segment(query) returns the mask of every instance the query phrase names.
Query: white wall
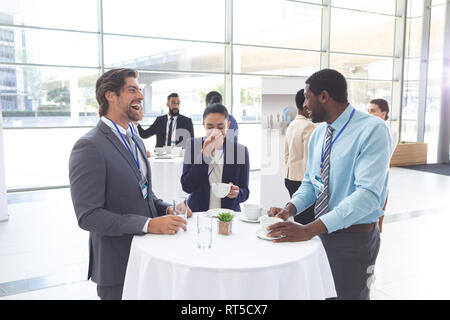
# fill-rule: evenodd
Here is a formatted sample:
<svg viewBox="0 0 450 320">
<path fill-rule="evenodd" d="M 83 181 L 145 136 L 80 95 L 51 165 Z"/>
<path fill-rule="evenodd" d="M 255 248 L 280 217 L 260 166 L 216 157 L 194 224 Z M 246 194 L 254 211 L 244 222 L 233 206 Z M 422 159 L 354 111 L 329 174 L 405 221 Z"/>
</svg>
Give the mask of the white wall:
<svg viewBox="0 0 450 320">
<path fill-rule="evenodd" d="M 9 217 L 7 209 L 6 186 L 5 181 L 5 173 L 4 158 L 3 135 L 3 122 L 1 110 L 1 105 L 0 108 L 0 221 L 4 221 L 9 219 Z"/>
<path fill-rule="evenodd" d="M 282 112 L 285 107 L 290 106 L 296 109 L 295 100 L 296 92 L 305 87 L 305 78 L 274 79 L 270 78 L 264 78 L 262 84 L 262 130 L 261 137 L 262 141 L 261 148 L 261 187 L 260 191 L 261 197 L 261 205 L 267 208 L 274 206 L 279 207 L 284 207 L 286 203 L 290 200 L 288 192 L 284 184 L 286 169 L 284 161 L 285 135 L 285 128 L 279 126 L 277 114 L 280 114 L 280 120 L 282 117 Z M 273 125 L 271 129 L 268 120 L 269 115 L 273 115 Z"/>
</svg>

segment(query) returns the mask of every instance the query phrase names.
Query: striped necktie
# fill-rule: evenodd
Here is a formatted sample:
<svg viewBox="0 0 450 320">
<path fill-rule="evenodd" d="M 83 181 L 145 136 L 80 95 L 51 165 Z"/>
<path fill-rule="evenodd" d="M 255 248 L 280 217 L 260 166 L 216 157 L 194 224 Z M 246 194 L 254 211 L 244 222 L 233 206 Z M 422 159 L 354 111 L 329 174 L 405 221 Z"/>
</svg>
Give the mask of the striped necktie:
<svg viewBox="0 0 450 320">
<path fill-rule="evenodd" d="M 329 188 L 329 182 L 330 162 L 331 146 L 330 149 L 326 154 L 322 164 L 321 175 L 323 186 L 323 190 L 319 191 L 319 195 L 317 201 L 316 201 L 314 210 L 315 214 L 315 219 L 319 218 L 322 215 L 328 212 Z M 325 144 L 324 151 L 327 150 L 331 143 L 334 129 L 329 125 L 327 129 L 327 134 Z"/>
</svg>

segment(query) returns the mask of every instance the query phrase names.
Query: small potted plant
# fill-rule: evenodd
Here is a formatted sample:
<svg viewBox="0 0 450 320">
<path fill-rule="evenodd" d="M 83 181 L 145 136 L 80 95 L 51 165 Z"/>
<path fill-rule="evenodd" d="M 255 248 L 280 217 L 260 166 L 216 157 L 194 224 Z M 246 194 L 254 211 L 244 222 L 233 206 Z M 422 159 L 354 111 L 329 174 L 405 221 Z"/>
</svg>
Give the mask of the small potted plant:
<svg viewBox="0 0 450 320">
<path fill-rule="evenodd" d="M 233 215 L 228 212 L 223 212 L 218 215 L 218 233 L 224 235 L 230 235 L 232 232 L 232 223 Z"/>
</svg>

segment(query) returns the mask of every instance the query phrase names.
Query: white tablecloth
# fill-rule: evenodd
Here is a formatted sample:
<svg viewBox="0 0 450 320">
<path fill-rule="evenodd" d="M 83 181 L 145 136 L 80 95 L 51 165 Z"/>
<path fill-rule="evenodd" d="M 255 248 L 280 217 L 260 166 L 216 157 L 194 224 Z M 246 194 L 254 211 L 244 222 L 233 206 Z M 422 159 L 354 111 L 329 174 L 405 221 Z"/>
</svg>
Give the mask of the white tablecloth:
<svg viewBox="0 0 450 320">
<path fill-rule="evenodd" d="M 275 243 L 257 238 L 255 233 L 259 228 L 259 223 L 245 223 L 234 217 L 231 236 L 217 235 L 217 220 L 213 220 L 213 233 L 212 248 L 208 251 L 202 251 L 197 248 L 196 219 L 195 215 L 188 219 L 187 231 L 172 236 L 151 234 L 134 237 L 129 258 L 124 286 L 123 299 L 235 299 L 322 299 L 336 296 L 333 279 L 326 254 L 319 237 L 306 242 L 286 243 Z"/>
<path fill-rule="evenodd" d="M 178 196 L 183 196 L 188 197 L 188 194 L 182 190 L 180 179 L 183 171 L 183 157 L 178 157 L 171 159 L 157 159 L 153 156 L 149 158 L 152 175 L 152 190 L 157 196 L 165 201 L 170 203 Z"/>
</svg>

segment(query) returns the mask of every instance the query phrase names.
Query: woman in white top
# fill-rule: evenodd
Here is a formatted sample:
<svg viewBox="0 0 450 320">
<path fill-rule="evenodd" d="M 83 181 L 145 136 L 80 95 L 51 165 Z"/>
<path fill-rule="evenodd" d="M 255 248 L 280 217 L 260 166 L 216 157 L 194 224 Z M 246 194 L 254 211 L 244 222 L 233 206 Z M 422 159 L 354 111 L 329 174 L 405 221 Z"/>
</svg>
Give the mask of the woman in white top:
<svg viewBox="0 0 450 320">
<path fill-rule="evenodd" d="M 392 155 L 398 142 L 398 132 L 391 130 L 387 121 L 389 118 L 389 105 L 387 101 L 383 99 L 372 99 L 368 108 L 368 113 L 372 115 L 376 116 L 384 120 L 390 131 L 392 140 Z M 382 231 L 382 225 L 384 217 L 384 213 L 379 220 L 379 227 L 381 233 Z M 384 212 L 386 207 L 388 196 L 387 194 L 385 203 L 383 209 Z"/>
<path fill-rule="evenodd" d="M 203 123 L 206 133 L 206 137 L 194 138 L 187 140 L 181 182 L 183 190 L 189 194 L 188 203 L 193 212 L 205 211 L 216 208 L 222 208 L 240 211 L 240 204 L 249 198 L 249 156 L 247 147 L 238 143 L 233 139 L 227 139 L 227 131 L 230 125 L 228 111 L 222 104 L 216 103 L 206 107 L 203 116 Z M 217 197 L 212 190 L 211 186 L 216 183 L 222 183 L 230 185 L 228 194 L 221 198 Z"/>
</svg>

